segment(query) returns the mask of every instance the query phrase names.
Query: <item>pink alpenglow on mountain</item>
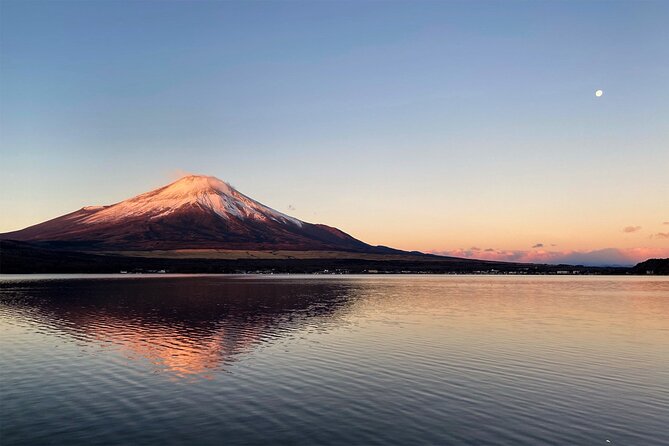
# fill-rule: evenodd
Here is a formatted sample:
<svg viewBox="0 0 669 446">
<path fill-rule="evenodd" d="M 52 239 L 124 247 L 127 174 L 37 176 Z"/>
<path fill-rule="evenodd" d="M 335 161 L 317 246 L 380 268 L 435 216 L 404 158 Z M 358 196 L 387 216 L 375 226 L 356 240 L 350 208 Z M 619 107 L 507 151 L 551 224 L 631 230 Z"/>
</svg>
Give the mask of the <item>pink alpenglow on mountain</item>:
<svg viewBox="0 0 669 446">
<path fill-rule="evenodd" d="M 356 239 L 335 228 L 324 225 L 307 223 L 272 209 L 244 195 L 225 182 L 211 176 L 191 175 L 165 186 L 109 206 L 89 206 L 63 216 L 20 230 L 0 235 L 2 239 L 36 242 L 48 242 L 57 246 L 97 250 L 165 250 L 188 249 L 290 250 L 333 250 L 363 252 L 386 252 L 388 248 L 374 247 Z"/>
</svg>

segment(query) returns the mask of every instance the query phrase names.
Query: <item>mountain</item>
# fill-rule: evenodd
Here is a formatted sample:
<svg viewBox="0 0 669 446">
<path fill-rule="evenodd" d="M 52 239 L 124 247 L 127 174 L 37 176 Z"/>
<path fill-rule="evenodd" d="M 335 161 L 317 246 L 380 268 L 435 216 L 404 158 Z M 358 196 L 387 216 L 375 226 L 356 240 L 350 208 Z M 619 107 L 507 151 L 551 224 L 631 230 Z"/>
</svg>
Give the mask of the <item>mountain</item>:
<svg viewBox="0 0 669 446">
<path fill-rule="evenodd" d="M 44 245 L 88 251 L 133 251 L 203 249 L 236 250 L 341 251 L 371 253 L 399 253 L 403 252 L 383 247 L 375 247 L 358 240 L 336 228 L 320 224 L 311 224 L 289 216 L 268 207 L 241 193 L 225 182 L 211 176 L 189 175 L 165 186 L 112 205 L 86 207 L 66 215 L 17 231 L 0 234 L 0 239 L 39 243 Z"/>
<path fill-rule="evenodd" d="M 643 262 L 639 263 L 632 268 L 632 272 L 636 274 L 659 275 L 669 275 L 669 258 L 662 259 L 649 259 Z"/>
<path fill-rule="evenodd" d="M 0 273 L 106 273 L 123 271 L 138 272 L 165 271 L 185 273 L 228 273 L 251 272 L 306 273 L 324 272 L 461 273 L 511 273 L 520 274 L 555 273 L 565 265 L 537 265 L 466 259 L 403 251 L 365 243 L 334 227 L 305 222 L 272 209 L 241 193 L 225 182 L 211 176 L 191 175 L 160 188 L 109 206 L 90 206 L 60 217 L 17 231 L 0 234 Z M 568 267 L 577 273 L 619 274 L 629 272 L 626 268 Z"/>
</svg>

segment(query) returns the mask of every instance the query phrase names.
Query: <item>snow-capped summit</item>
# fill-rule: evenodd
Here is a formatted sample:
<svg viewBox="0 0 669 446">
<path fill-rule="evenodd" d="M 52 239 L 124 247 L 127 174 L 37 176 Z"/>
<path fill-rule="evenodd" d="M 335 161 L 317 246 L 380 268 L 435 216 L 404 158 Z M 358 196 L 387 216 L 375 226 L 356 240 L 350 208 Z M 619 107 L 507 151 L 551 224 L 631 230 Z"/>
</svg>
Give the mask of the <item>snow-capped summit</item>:
<svg viewBox="0 0 669 446">
<path fill-rule="evenodd" d="M 189 175 L 165 186 L 108 206 L 88 206 L 74 212 L 25 229 L 0 235 L 0 239 L 10 239 L 22 241 L 47 242 L 52 245 L 90 250 L 164 250 L 187 249 L 303 250 L 337 250 L 367 252 L 385 252 L 388 248 L 376 248 L 358 240 L 335 228 L 324 225 L 307 223 L 274 210 L 241 193 L 227 183 L 214 177 L 201 175 Z"/>
<path fill-rule="evenodd" d="M 166 186 L 105 208 L 84 219 L 84 223 L 94 223 L 125 220 L 140 216 L 150 220 L 158 219 L 178 211 L 186 206 L 190 207 L 195 206 L 210 210 L 225 219 L 236 218 L 263 221 L 270 220 L 302 226 L 302 222 L 272 209 L 242 194 L 227 183 L 212 176 L 194 175 L 188 175 Z"/>
</svg>

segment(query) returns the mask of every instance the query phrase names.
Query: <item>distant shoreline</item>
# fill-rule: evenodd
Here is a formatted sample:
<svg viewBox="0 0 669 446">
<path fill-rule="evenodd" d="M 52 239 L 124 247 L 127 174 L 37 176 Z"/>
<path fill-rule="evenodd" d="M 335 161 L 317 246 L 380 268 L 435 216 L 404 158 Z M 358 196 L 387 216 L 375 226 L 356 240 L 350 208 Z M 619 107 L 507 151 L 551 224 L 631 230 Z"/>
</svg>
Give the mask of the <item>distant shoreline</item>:
<svg viewBox="0 0 669 446">
<path fill-rule="evenodd" d="M 52 249 L 27 243 L 4 240 L 0 242 L 0 274 L 149 274 L 153 273 L 200 274 L 370 274 L 463 274 L 486 275 L 563 275 L 567 276 L 584 275 L 666 275 L 669 259 L 653 259 L 632 267 L 597 267 L 573 265 L 528 264 L 485 261 L 433 256 L 406 255 L 370 256 L 348 252 L 340 253 L 328 253 L 322 258 L 312 253 L 301 259 L 291 255 L 278 257 L 275 253 L 266 258 L 251 257 L 239 258 L 200 258 L 188 256 L 180 258 L 174 258 L 149 252 L 150 256 L 145 257 L 136 252 L 126 255 L 118 253 L 94 253 Z"/>
</svg>

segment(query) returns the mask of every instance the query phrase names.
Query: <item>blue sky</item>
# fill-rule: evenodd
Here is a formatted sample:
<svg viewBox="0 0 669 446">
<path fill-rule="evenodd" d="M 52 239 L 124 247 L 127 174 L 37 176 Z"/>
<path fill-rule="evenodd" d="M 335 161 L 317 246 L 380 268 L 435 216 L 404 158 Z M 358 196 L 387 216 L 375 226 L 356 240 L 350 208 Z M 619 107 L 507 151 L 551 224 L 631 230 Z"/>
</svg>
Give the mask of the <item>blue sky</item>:
<svg viewBox="0 0 669 446">
<path fill-rule="evenodd" d="M 669 240 L 655 235 L 667 232 L 669 184 L 669 2 L 300 2 L 2 1 L 0 8 L 0 131 L 2 231 L 24 227 L 87 205 L 112 203 L 166 183 L 182 172 L 204 173 L 226 179 L 250 196 L 301 219 L 335 225 L 369 242 L 411 249 L 448 251 L 478 246 L 500 250 L 526 250 L 539 243 L 565 250 L 666 249 Z M 631 224 L 643 229 L 631 234 L 620 229 Z M 605 90 L 601 99 L 593 96 L 597 88 Z"/>
</svg>

